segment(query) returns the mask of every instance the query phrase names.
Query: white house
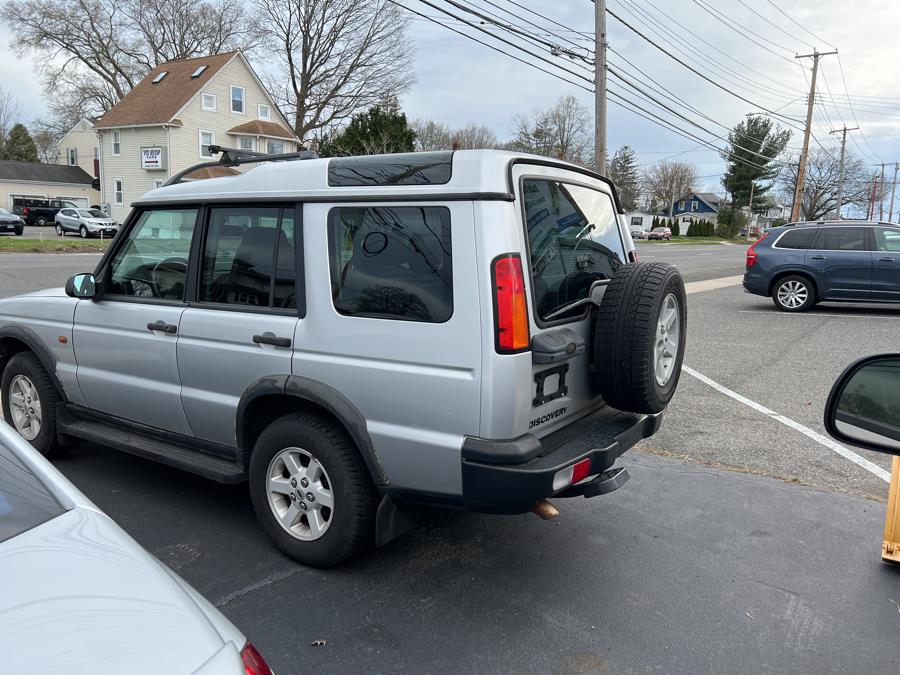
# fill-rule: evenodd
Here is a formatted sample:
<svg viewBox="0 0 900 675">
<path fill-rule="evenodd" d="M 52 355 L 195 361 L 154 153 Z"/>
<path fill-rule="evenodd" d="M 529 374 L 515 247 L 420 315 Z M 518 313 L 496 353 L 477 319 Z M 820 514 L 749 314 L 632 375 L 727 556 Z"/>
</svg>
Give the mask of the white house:
<svg viewBox="0 0 900 675">
<path fill-rule="evenodd" d="M 123 98 L 93 125 L 98 144 L 101 201 L 109 206 L 112 217 L 120 221 L 126 217 L 132 201 L 150 190 L 160 186 L 171 176 L 192 165 L 217 158 L 209 151 L 210 144 L 276 154 L 296 151 L 299 141 L 243 54 L 237 51 L 198 58 L 164 63 L 155 68 Z M 194 179 L 234 174 L 237 169 L 217 167 L 190 175 Z M 240 167 L 244 171 L 254 166 Z"/>
<path fill-rule="evenodd" d="M 630 230 L 635 229 L 639 229 L 649 231 L 652 227 L 654 215 L 650 213 L 639 211 L 631 211 L 625 213 L 624 216 L 626 224 Z"/>
<path fill-rule="evenodd" d="M 81 167 L 87 174 L 95 178 L 99 178 L 99 142 L 94 126 L 97 118 L 89 119 L 84 117 L 61 139 L 57 147 L 57 156 L 56 163 L 60 165 L 75 166 Z"/>
</svg>

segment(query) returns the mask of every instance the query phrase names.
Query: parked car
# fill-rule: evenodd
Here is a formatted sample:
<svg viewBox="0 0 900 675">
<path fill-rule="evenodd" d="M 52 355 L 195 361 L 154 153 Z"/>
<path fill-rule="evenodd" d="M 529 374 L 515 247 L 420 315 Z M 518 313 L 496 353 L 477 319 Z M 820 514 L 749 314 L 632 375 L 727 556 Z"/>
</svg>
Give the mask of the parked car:
<svg viewBox="0 0 900 675">
<path fill-rule="evenodd" d="M 743 286 L 747 292 L 771 298 L 778 309 L 789 312 L 807 311 L 820 301 L 869 302 L 900 302 L 900 227 L 888 223 L 833 221 L 813 223 L 798 223 L 770 229 L 748 249 Z"/>
<path fill-rule="evenodd" d="M 8 210 L 0 206 L 0 233 L 13 233 L 18 236 L 22 235 L 24 231 L 24 223 L 22 219 Z"/>
<path fill-rule="evenodd" d="M 5 580 L 0 598 L 0 651 L 6 673 L 224 673 L 270 675 L 271 671 L 253 645 L 203 597 L 139 545 L 6 424 L 0 420 L 0 578 Z M 11 390 L 17 420 L 29 416 L 34 425 L 32 386 L 19 378 Z"/>
<path fill-rule="evenodd" d="M 403 532 L 405 504 L 430 504 L 490 513 L 556 513 L 547 497 L 593 497 L 620 487 L 628 475 L 615 459 L 638 441 L 655 433 L 678 383 L 685 342 L 685 290 L 679 271 L 665 263 L 638 263 L 611 182 L 580 166 L 509 152 L 475 150 L 319 159 L 271 162 L 230 178 L 169 184 L 142 197 L 95 272 L 73 276 L 63 288 L 0 300 L 0 390 L 5 401 L 14 382 L 27 379 L 33 399 L 40 400 L 38 427 L 17 426 L 40 451 L 51 451 L 60 436 L 97 442 L 228 483 L 246 481 L 261 526 L 287 555 L 308 564 L 328 567 Z M 237 162 L 227 150 L 222 161 Z"/>
<path fill-rule="evenodd" d="M 55 215 L 55 227 L 57 235 L 64 236 L 68 232 L 78 233 L 83 238 L 88 238 L 92 236 L 100 236 L 113 237 L 118 231 L 120 224 L 100 210 L 95 209 L 69 208 L 63 208 Z"/>
<path fill-rule="evenodd" d="M 647 239 L 648 235 L 648 231 L 644 229 L 640 228 L 631 228 L 631 235 L 633 239 Z"/>
<path fill-rule="evenodd" d="M 648 240 L 671 240 L 672 232 L 669 227 L 658 227 L 651 229 L 648 235 Z"/>
<path fill-rule="evenodd" d="M 58 211 L 63 208 L 79 208 L 77 204 L 66 200 L 51 200 L 35 198 L 26 198 L 14 197 L 13 202 L 13 212 L 21 217 L 27 225 L 36 226 L 45 226 L 53 222 Z"/>
</svg>

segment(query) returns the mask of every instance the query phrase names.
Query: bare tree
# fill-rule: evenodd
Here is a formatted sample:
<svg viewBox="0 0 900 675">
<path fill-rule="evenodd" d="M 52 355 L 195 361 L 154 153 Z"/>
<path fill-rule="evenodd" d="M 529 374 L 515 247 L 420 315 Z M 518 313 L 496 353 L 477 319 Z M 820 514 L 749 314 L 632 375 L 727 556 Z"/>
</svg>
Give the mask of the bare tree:
<svg viewBox="0 0 900 675">
<path fill-rule="evenodd" d="M 30 54 L 36 57 L 45 88 L 57 97 L 81 106 L 88 105 L 95 113 L 107 110 L 126 94 L 151 68 L 166 60 L 190 58 L 253 45 L 256 38 L 256 29 L 244 10 L 241 0 L 7 0 L 0 9 L 0 17 L 9 27 L 14 37 L 12 46 L 19 55 Z"/>
<path fill-rule="evenodd" d="M 461 128 L 453 129 L 446 125 L 432 120 L 416 119 L 409 125 L 416 133 L 415 145 L 417 150 L 427 151 L 436 150 L 498 148 L 500 144 L 494 132 L 487 127 L 473 122 Z"/>
<path fill-rule="evenodd" d="M 396 5 L 385 0 L 256 0 L 257 22 L 266 26 L 272 55 L 279 72 L 269 82 L 281 84 L 272 91 L 282 107 L 294 120 L 294 132 L 305 142 L 318 135 L 321 130 L 341 124 L 358 112 L 365 110 L 406 89 L 414 80 L 412 61 L 415 46 L 407 34 L 408 16 Z"/>
<path fill-rule="evenodd" d="M 677 199 L 687 193 L 697 181 L 698 173 L 695 166 L 686 162 L 672 161 L 661 161 L 651 166 L 644 171 L 642 179 L 643 191 L 650 210 L 655 211 L 668 206 L 673 198 Z"/>
<path fill-rule="evenodd" d="M 21 107 L 18 101 L 12 93 L 7 91 L 0 87 L 0 151 L 8 134 L 14 123 L 20 119 L 21 115 Z"/>
<path fill-rule="evenodd" d="M 589 149 L 591 145 L 590 124 L 590 117 L 586 108 L 572 95 L 560 98 L 551 108 L 544 110 L 536 109 L 529 114 L 514 116 L 515 131 L 510 146 L 514 149 L 582 164 L 590 161 Z"/>
<path fill-rule="evenodd" d="M 805 220 L 814 220 L 834 216 L 837 205 L 838 182 L 840 174 L 839 159 L 820 148 L 811 150 L 807 160 L 803 194 L 801 201 L 801 217 Z M 848 151 L 845 158 L 844 185 L 842 204 L 864 208 L 868 207 L 872 195 L 874 174 L 868 172 L 863 161 L 857 156 Z M 786 203 L 790 203 L 793 198 L 793 192 L 797 176 L 798 161 L 795 156 L 786 161 L 779 178 Z"/>
</svg>

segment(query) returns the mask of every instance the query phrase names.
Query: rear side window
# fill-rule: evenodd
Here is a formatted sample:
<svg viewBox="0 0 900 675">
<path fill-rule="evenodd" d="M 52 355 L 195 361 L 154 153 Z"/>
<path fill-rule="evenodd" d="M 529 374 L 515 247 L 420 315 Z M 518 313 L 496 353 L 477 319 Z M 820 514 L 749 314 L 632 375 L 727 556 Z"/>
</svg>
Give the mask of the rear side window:
<svg viewBox="0 0 900 675">
<path fill-rule="evenodd" d="M 874 228 L 877 251 L 900 252 L 900 230 L 884 228 Z"/>
<path fill-rule="evenodd" d="M 790 230 L 779 239 L 776 244 L 777 248 L 792 249 L 808 249 L 812 247 L 819 230 L 818 228 L 802 228 L 804 229 Z"/>
<path fill-rule="evenodd" d="M 822 238 L 819 239 L 818 247 L 827 250 L 860 251 L 866 251 L 865 240 L 865 236 L 866 228 L 860 227 L 828 227 L 823 228 L 824 240 L 824 247 L 822 244 Z"/>
<path fill-rule="evenodd" d="M 437 323 L 448 321 L 453 309 L 450 211 L 445 207 L 342 207 L 332 209 L 329 214 L 328 237 L 333 301 L 336 310 L 343 315 Z"/>
<path fill-rule="evenodd" d="M 328 186 L 376 186 L 399 185 L 435 185 L 449 183 L 452 171 L 452 151 L 424 153 L 401 153 L 386 155 L 335 158 L 328 163 Z"/>
<path fill-rule="evenodd" d="M 248 307 L 287 309 L 296 309 L 295 281 L 296 277 L 293 207 L 247 207 L 211 208 L 201 275 L 200 301 Z"/>
<path fill-rule="evenodd" d="M 543 320 L 577 300 L 587 297 L 591 285 L 594 281 L 611 278 L 617 269 L 625 264 L 626 257 L 615 209 L 611 199 L 607 194 L 587 187 L 556 181 L 529 179 L 523 182 L 523 195 L 525 204 L 525 221 L 529 244 L 534 303 L 539 317 Z"/>
<path fill-rule="evenodd" d="M 63 509 L 49 491 L 31 471 L 8 449 L 0 442 L 0 542 L 10 539 L 64 513 Z"/>
</svg>

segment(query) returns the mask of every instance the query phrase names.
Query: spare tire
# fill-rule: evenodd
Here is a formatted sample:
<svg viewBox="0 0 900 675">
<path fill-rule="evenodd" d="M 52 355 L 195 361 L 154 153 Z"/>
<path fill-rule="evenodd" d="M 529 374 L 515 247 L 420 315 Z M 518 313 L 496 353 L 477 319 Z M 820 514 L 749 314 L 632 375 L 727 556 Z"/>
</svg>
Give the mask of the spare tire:
<svg viewBox="0 0 900 675">
<path fill-rule="evenodd" d="M 593 326 L 593 350 L 596 375 L 600 392 L 607 404 L 620 410 L 638 413 L 656 413 L 662 411 L 674 395 L 680 375 L 686 339 L 686 297 L 683 279 L 677 269 L 668 263 L 630 263 L 618 269 L 606 289 Z"/>
</svg>

